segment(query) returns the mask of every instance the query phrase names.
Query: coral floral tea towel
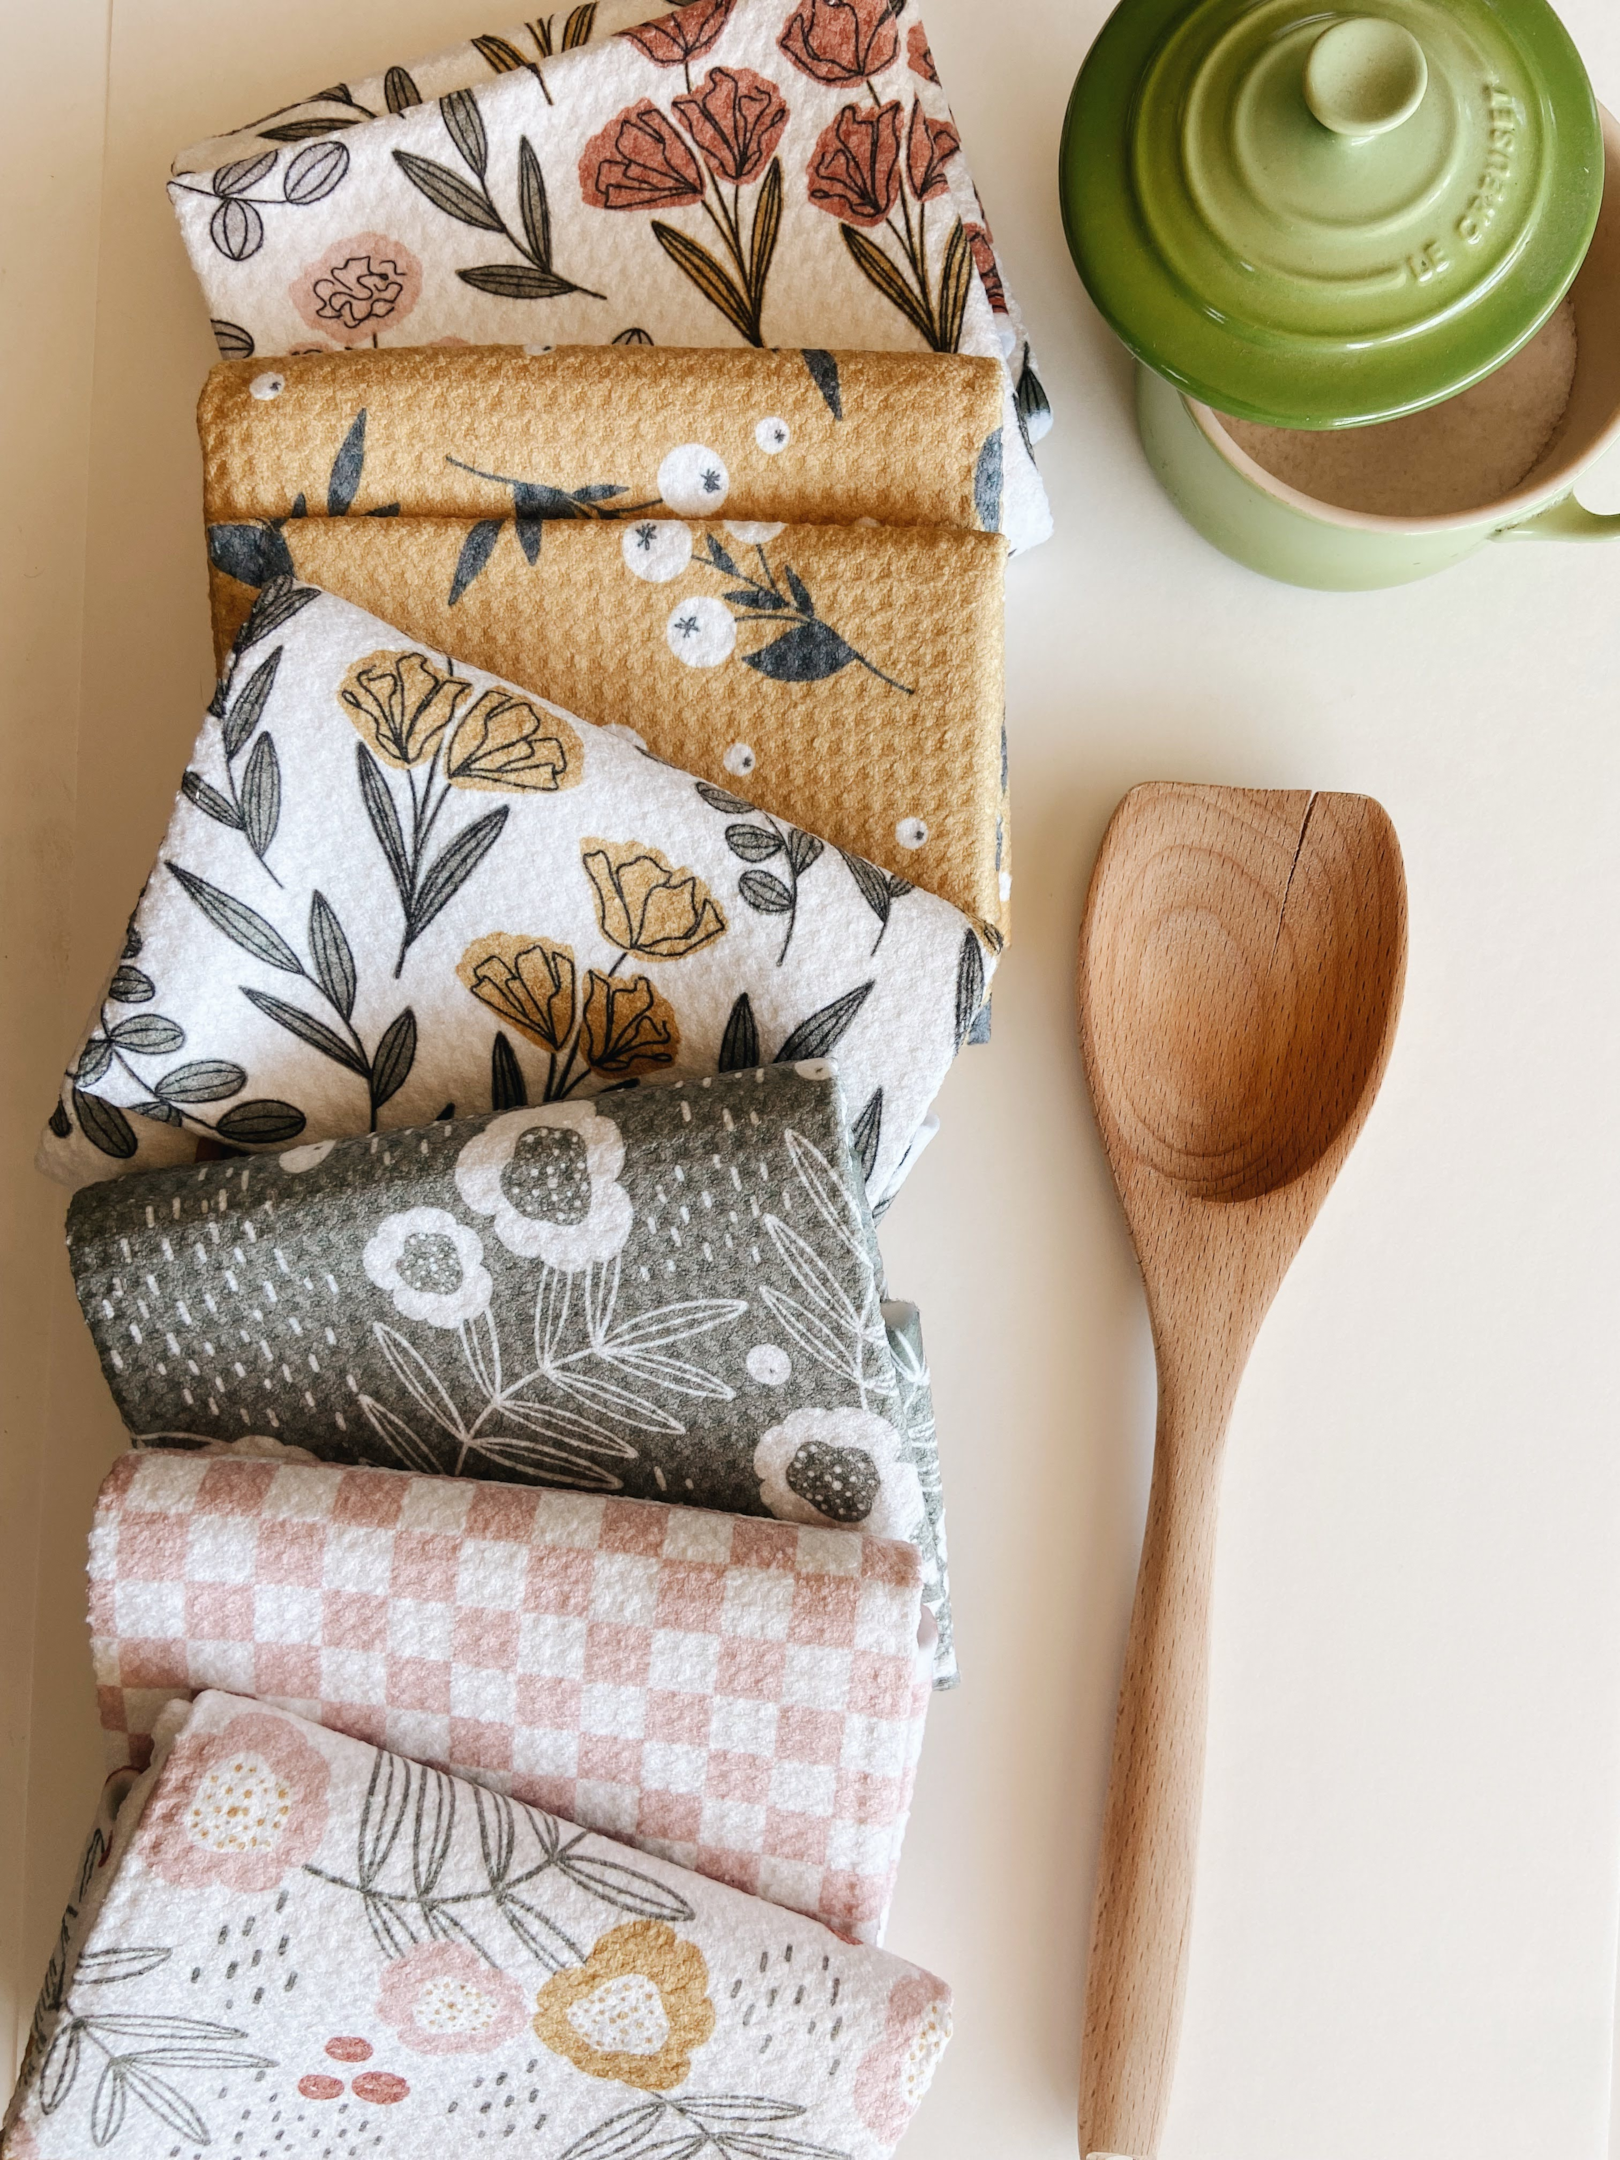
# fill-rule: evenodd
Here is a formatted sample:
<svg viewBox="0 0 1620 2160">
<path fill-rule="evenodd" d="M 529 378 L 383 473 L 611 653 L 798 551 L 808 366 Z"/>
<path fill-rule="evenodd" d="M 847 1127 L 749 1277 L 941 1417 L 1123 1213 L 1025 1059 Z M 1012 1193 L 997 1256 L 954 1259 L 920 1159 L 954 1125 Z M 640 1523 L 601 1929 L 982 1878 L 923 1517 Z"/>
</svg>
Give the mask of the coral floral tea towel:
<svg viewBox="0 0 1620 2160">
<path fill-rule="evenodd" d="M 5 2137 L 6 2160 L 80 2160 L 93 2148 L 123 2160 L 170 2160 L 206 2149 L 248 2155 L 328 2151 L 431 2160 L 485 2137 L 518 2160 L 672 2160 L 701 2151 L 725 2160 L 884 2160 L 906 2128 L 949 2034 L 950 1991 L 926 1973 L 799 1917 L 460 1780 L 233 1695 L 211 1692 L 167 1714 L 154 1768 L 128 1792 L 46 1984 Z"/>
<path fill-rule="evenodd" d="M 237 1690 L 500 1790 L 860 1936 L 877 1939 L 892 1894 L 930 1691 L 916 1551 L 882 1539 L 664 1506 L 381 1471 L 145 1452 L 121 1456 L 101 1491 L 89 1547 L 92 1648 L 110 1768 L 145 1768 L 163 1706 L 212 1686 Z"/>
<path fill-rule="evenodd" d="M 324 1459 L 627 1494 L 909 1539 L 924 1547 L 929 1596 L 947 1641 L 939 1472 L 926 1369 L 905 1306 L 882 1305 L 876 1241 L 831 1069 L 774 1066 L 724 1078 L 503 1111 L 492 1117 L 99 1183 L 80 1191 L 69 1210 L 69 1248 L 78 1292 L 120 1414 L 143 1445 L 235 1443 L 258 1436 Z"/>
<path fill-rule="evenodd" d="M 1003 363 L 1007 535 L 1015 548 L 1046 537 L 1051 517 L 1028 443 L 1048 408 L 1008 299 L 920 20 L 890 0 L 692 0 L 679 11 L 553 56 L 550 19 L 472 42 L 419 71 L 444 89 L 427 102 L 411 68 L 265 122 L 183 158 L 170 192 L 226 357 L 399 343 L 745 345 L 960 351 Z"/>
<path fill-rule="evenodd" d="M 924 1124 L 930 1100 L 983 1005 L 993 954 L 948 904 L 651 757 L 634 743 L 405 640 L 383 622 L 315 589 L 276 579 L 262 593 L 214 699 L 150 880 L 42 1142 L 41 1166 L 70 1185 L 196 1157 L 198 1142 L 273 1149 L 527 1103 L 567 1103 L 630 1083 L 837 1056 L 873 1196 L 889 1192 Z"/>
</svg>

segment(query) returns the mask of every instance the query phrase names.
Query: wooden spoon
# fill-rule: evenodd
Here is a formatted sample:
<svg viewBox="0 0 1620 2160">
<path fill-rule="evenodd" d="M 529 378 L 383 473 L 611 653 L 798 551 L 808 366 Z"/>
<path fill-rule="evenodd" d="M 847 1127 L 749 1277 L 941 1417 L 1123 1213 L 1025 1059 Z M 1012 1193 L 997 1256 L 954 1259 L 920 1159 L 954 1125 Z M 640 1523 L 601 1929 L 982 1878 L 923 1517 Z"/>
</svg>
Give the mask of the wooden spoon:
<svg viewBox="0 0 1620 2160">
<path fill-rule="evenodd" d="M 1122 1679 L 1093 1923 L 1082 2061 L 1080 2152 L 1153 2160 L 1168 2098 L 1184 1988 L 1205 1743 L 1208 1611 L 1223 1442 L 1242 1373 L 1266 1311 L 1363 1125 L 1385 1069 L 1399 1013 L 1406 959 L 1406 891 L 1397 838 L 1383 809 L 1368 797 L 1151 783 L 1132 790 L 1114 813 L 1094 869 L 1081 933 L 1077 987 L 1080 1039 L 1096 1116 L 1145 1281 L 1157 1361 L 1160 1406 L 1147 1523 Z"/>
</svg>

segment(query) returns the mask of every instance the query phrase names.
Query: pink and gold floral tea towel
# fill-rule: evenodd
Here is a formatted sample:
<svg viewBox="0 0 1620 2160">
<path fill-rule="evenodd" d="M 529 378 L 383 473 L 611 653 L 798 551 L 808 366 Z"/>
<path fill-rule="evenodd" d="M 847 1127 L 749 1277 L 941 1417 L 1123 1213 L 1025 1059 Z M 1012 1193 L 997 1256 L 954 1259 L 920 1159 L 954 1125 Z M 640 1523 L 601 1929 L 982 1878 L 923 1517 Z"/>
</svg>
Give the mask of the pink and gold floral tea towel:
<svg viewBox="0 0 1620 2160">
<path fill-rule="evenodd" d="M 310 1463 L 143 1451 L 120 1458 L 101 1490 L 90 1541 L 90 1635 L 109 1768 L 145 1768 L 163 1707 L 211 1687 L 233 1689 L 466 1777 L 869 1940 L 880 1939 L 896 1878 L 928 1703 L 932 1621 L 924 1614 L 916 1549 L 881 1537 L 651 1503 Z"/>
<path fill-rule="evenodd" d="M 835 1057 L 850 1104 L 879 1106 L 865 1168 L 875 1203 L 889 1195 L 923 1132 L 931 1100 L 984 1003 L 996 953 L 953 906 L 648 755 L 626 731 L 595 727 L 412 641 L 348 603 L 280 577 L 263 588 L 207 715 L 156 863 L 41 1141 L 40 1167 L 69 1185 L 196 1159 L 198 1146 L 277 1150 L 524 1103 L 575 1099 L 636 1082 Z M 522 1064 L 505 1032 L 515 1009 L 539 1055 Z"/>
<path fill-rule="evenodd" d="M 999 270 L 922 24 L 905 0 L 691 0 L 677 11 L 562 52 L 550 17 L 316 99 L 185 155 L 169 189 L 226 358 L 396 343 L 747 345 L 923 350 L 984 355 L 1004 366 L 1005 533 L 1015 550 L 1047 537 L 1052 519 L 1029 445 L 1050 412 Z"/>
<path fill-rule="evenodd" d="M 81 2160 L 93 2149 L 127 2160 L 338 2152 L 387 2160 L 434 2160 L 484 2139 L 516 2160 L 886 2160 L 910 2121 L 950 2033 L 950 1991 L 930 1974 L 795 1915 L 456 1778 L 225 1692 L 166 1712 L 150 1769 L 96 1834 L 83 1895 L 69 1911 L 8 2116 L 6 2160 Z"/>
</svg>

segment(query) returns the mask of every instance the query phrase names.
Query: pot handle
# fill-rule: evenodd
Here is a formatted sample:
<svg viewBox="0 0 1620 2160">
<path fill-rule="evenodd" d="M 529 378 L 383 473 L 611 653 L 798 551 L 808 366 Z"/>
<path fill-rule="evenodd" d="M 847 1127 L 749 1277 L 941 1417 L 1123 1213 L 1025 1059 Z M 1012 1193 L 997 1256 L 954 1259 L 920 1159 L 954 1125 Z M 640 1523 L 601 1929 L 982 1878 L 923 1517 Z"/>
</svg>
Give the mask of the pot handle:
<svg viewBox="0 0 1620 2160">
<path fill-rule="evenodd" d="M 1604 514 L 1588 510 L 1571 494 L 1521 522 L 1498 528 L 1491 537 L 1500 540 L 1597 540 L 1620 536 L 1620 513 Z"/>
</svg>

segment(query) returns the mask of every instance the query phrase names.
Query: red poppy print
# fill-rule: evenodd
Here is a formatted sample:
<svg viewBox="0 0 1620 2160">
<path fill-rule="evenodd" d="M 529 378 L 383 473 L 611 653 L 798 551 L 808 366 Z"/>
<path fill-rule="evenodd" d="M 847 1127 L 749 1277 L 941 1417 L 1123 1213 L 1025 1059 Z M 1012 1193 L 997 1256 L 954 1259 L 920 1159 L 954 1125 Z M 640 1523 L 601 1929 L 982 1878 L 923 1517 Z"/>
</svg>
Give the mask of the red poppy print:
<svg viewBox="0 0 1620 2160">
<path fill-rule="evenodd" d="M 660 66 L 681 67 L 709 52 L 718 40 L 736 4 L 736 0 L 689 0 L 689 4 L 666 16 L 617 33 L 636 46 L 649 59 Z"/>
<path fill-rule="evenodd" d="M 907 137 L 907 169 L 912 191 L 920 203 L 947 194 L 949 183 L 945 170 L 946 162 L 960 152 L 960 137 L 950 121 L 936 121 L 924 114 L 920 101 L 914 101 Z"/>
<path fill-rule="evenodd" d="M 931 52 L 926 33 L 922 25 L 918 23 L 911 26 L 907 36 L 908 65 L 911 71 L 926 81 L 937 84 L 940 80 Z"/>
<path fill-rule="evenodd" d="M 677 208 L 701 202 L 704 194 L 704 176 L 690 148 L 668 118 L 650 101 L 644 99 L 623 111 L 586 144 L 579 163 L 580 186 L 586 204 L 609 210 L 653 210 Z"/>
<path fill-rule="evenodd" d="M 968 223 L 963 228 L 988 299 L 993 311 L 1004 314 L 1010 312 L 993 242 L 987 226 L 979 223 Z"/>
<path fill-rule="evenodd" d="M 908 126 L 903 104 L 894 99 L 877 106 L 846 105 L 819 138 L 807 174 L 808 199 L 840 222 L 845 246 L 865 280 L 912 323 L 931 350 L 957 351 L 973 282 L 973 260 L 964 227 L 946 203 L 944 234 L 930 228 L 929 203 L 950 193 L 945 166 L 961 145 L 951 122 L 931 120 L 914 100 Z"/>
<path fill-rule="evenodd" d="M 870 228 L 882 225 L 896 206 L 900 192 L 902 107 L 895 101 L 879 107 L 844 106 L 833 123 L 820 135 L 808 172 L 808 196 L 816 206 L 848 224 Z"/>
<path fill-rule="evenodd" d="M 806 74 L 828 85 L 852 86 L 875 77 L 894 62 L 898 53 L 898 33 L 888 0 L 799 0 L 777 41 L 780 49 Z"/>
<path fill-rule="evenodd" d="M 751 69 L 713 68 L 698 91 L 674 99 L 672 108 L 716 179 L 735 185 L 750 184 L 764 172 L 790 116 L 776 85 Z"/>
<path fill-rule="evenodd" d="M 700 207 L 708 224 L 694 232 L 653 217 L 651 235 L 676 268 L 750 345 L 764 347 L 763 316 L 767 282 L 782 224 L 783 180 L 777 149 L 790 113 L 777 85 L 750 68 L 714 67 L 694 89 L 688 59 L 713 44 L 734 1 L 696 0 L 679 15 L 627 34 L 661 64 L 682 64 L 687 72 L 685 94 L 674 97 L 670 114 L 647 98 L 628 108 L 587 144 L 578 167 L 584 202 L 603 209 L 656 211 Z M 757 189 L 750 203 L 743 189 Z"/>
</svg>

